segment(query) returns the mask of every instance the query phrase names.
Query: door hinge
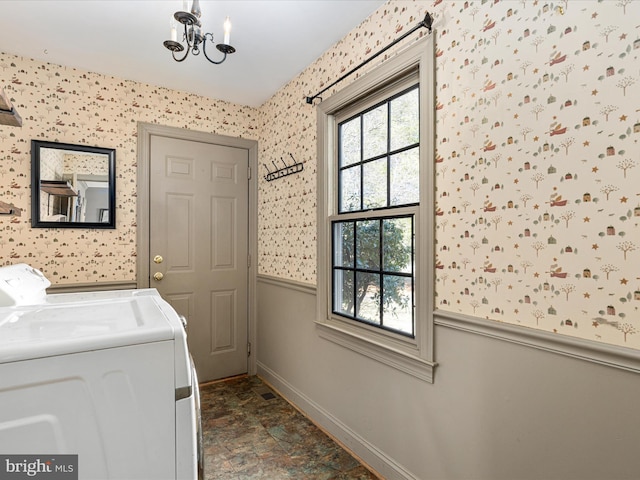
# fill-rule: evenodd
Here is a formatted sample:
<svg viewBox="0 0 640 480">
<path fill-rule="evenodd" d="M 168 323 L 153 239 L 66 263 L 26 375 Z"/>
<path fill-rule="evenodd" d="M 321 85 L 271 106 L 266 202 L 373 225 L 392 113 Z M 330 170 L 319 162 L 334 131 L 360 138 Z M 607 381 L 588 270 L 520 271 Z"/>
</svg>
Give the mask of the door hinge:
<svg viewBox="0 0 640 480">
<path fill-rule="evenodd" d="M 247 356 L 249 357 L 251 354 L 251 344 L 249 341 L 247 344 Z"/>
<path fill-rule="evenodd" d="M 248 170 L 248 180 L 252 179 L 251 178 L 251 173 L 252 175 L 251 168 L 249 165 Z"/>
</svg>

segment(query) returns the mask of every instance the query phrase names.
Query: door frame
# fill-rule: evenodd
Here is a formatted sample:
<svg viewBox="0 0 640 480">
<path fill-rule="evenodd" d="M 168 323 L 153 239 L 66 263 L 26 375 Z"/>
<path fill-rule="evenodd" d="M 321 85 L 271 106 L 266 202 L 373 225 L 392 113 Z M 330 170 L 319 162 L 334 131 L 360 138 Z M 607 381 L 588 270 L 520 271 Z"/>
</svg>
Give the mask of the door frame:
<svg viewBox="0 0 640 480">
<path fill-rule="evenodd" d="M 249 184 L 248 252 L 251 260 L 248 270 L 248 313 L 248 338 L 251 348 L 247 366 L 249 375 L 255 375 L 257 371 L 256 362 L 257 355 L 256 320 L 257 257 L 257 233 L 258 229 L 257 202 L 258 141 L 252 140 L 142 122 L 138 122 L 137 138 L 137 243 L 136 276 L 137 288 L 150 288 L 150 282 L 150 241 L 150 150 L 151 136 L 154 135 L 244 149 L 248 152 L 250 173 Z"/>
</svg>

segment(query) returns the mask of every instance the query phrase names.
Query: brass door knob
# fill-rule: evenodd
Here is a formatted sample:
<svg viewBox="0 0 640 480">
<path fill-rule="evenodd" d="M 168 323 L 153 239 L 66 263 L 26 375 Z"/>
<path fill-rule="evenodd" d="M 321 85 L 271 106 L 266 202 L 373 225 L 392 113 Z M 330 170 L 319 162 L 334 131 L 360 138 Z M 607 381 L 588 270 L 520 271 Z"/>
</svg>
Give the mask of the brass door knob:
<svg viewBox="0 0 640 480">
<path fill-rule="evenodd" d="M 159 264 L 163 262 L 163 257 L 159 255 L 156 255 L 153 259 L 154 263 Z"/>
<path fill-rule="evenodd" d="M 158 281 L 162 280 L 164 276 L 163 273 L 159 272 L 156 272 L 153 276 L 153 278 L 157 281 Z"/>
</svg>

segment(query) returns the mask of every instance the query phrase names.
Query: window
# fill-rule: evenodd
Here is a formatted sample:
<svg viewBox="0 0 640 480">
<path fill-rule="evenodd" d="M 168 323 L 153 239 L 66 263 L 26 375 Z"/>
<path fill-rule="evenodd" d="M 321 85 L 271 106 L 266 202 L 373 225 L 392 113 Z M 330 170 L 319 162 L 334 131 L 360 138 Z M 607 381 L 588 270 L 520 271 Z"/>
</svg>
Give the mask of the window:
<svg viewBox="0 0 640 480">
<path fill-rule="evenodd" d="M 339 167 L 338 177 L 339 213 L 391 207 L 419 203 L 419 90 L 417 84 L 409 89 L 353 117 L 338 124 L 338 152 L 337 159 Z M 417 81 L 417 76 L 411 76 L 410 80 Z"/>
<path fill-rule="evenodd" d="M 413 86 L 343 121 L 336 115 L 338 144 L 337 165 L 338 214 L 331 217 L 332 226 L 333 276 L 333 313 L 414 338 L 414 229 L 415 211 L 396 217 L 394 207 L 419 206 L 419 86 Z M 349 212 L 360 212 L 361 216 L 348 220 L 341 220 Z M 417 75 L 410 75 L 408 82 L 417 81 Z"/>
<path fill-rule="evenodd" d="M 433 361 L 432 319 L 433 303 L 433 214 L 434 210 L 433 177 L 434 138 L 433 117 L 433 43 L 429 35 L 320 104 L 318 108 L 319 197 L 318 208 L 318 327 L 320 336 L 428 381 L 432 381 Z"/>
</svg>

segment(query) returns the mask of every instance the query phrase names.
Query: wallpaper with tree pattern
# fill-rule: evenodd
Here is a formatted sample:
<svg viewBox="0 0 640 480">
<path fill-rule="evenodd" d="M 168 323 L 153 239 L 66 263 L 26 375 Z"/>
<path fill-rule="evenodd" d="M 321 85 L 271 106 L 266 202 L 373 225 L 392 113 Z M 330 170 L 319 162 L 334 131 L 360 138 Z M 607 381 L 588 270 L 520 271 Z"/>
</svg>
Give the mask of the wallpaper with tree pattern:
<svg viewBox="0 0 640 480">
<path fill-rule="evenodd" d="M 448 3 L 437 8 L 439 18 L 456 18 L 442 27 L 438 51 L 437 240 L 437 306 L 443 309 L 626 346 L 640 346 L 640 250 L 640 96 L 640 2 L 611 0 L 603 1 Z"/>
<path fill-rule="evenodd" d="M 136 124 L 138 120 L 259 140 L 259 273 L 314 284 L 316 280 L 316 110 L 303 101 L 420 21 L 428 10 L 435 16 L 437 101 L 436 122 L 436 301 L 439 309 L 640 349 L 640 284 L 638 223 L 640 219 L 640 62 L 640 0 L 500 1 L 390 0 L 285 86 L 258 110 L 156 87 L 0 54 L 2 82 L 25 121 L 22 129 L 0 126 L 0 197 L 23 208 L 22 217 L 0 217 L 0 261 L 4 264 L 26 261 L 43 269 L 57 283 L 135 279 Z M 29 141 L 33 138 L 117 148 L 117 229 L 113 231 L 30 229 Z M 262 177 L 292 158 L 304 164 L 303 172 L 270 183 Z M 325 94 L 326 98 L 427 32 L 422 30 Z"/>
<path fill-rule="evenodd" d="M 23 119 L 22 128 L 0 125 L 0 200 L 14 204 L 23 211 L 16 217 L 0 216 L 0 264 L 28 263 L 42 270 L 54 284 L 92 283 L 109 281 L 124 282 L 136 281 L 136 192 L 137 122 L 141 121 L 244 138 L 255 138 L 256 109 L 190 94 L 14 56 L 0 52 L 0 83 Z M 31 187 L 30 144 L 32 139 L 105 147 L 116 149 L 116 230 L 84 229 L 31 229 Z"/>
<path fill-rule="evenodd" d="M 436 39 L 436 257 L 436 306 L 440 309 L 635 348 L 640 348 L 640 229 L 640 61 L 640 2 L 627 0 L 583 1 L 437 1 L 391 1 L 326 53 L 261 108 L 261 147 L 268 160 L 289 153 L 306 162 L 304 174 L 261 185 L 261 270 L 274 275 L 313 283 L 315 279 L 315 226 L 315 109 L 304 106 L 304 97 L 322 88 L 421 20 L 427 10 L 433 14 Z M 341 89 L 353 79 L 347 79 L 332 90 Z"/>
</svg>

